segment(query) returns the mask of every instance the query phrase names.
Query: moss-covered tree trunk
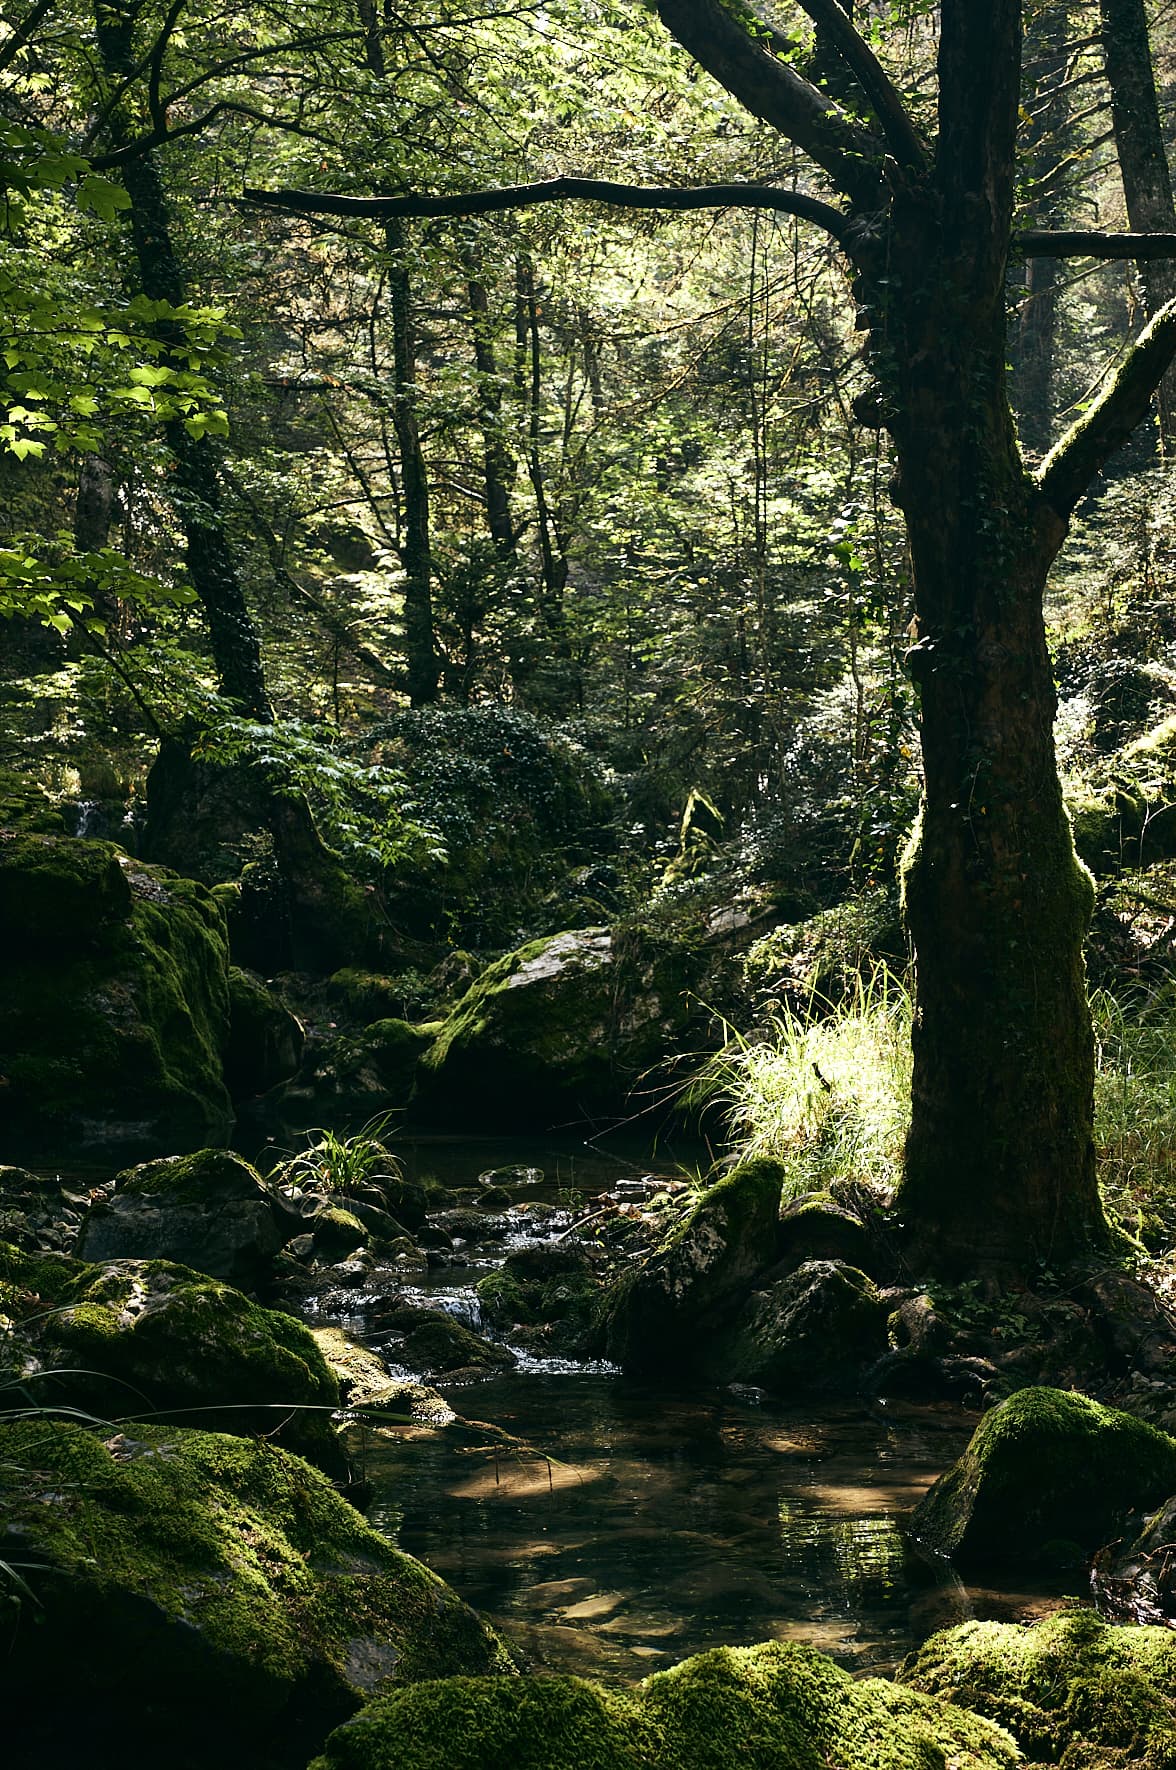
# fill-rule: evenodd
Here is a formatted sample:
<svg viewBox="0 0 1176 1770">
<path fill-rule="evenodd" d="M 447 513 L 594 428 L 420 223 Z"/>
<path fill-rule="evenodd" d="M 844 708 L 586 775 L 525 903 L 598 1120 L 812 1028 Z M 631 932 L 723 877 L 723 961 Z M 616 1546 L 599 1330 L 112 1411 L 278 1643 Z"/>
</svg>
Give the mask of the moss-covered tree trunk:
<svg viewBox="0 0 1176 1770">
<path fill-rule="evenodd" d="M 917 1254 L 940 1267 L 1069 1260 L 1105 1237 L 1093 1153 L 1093 1049 L 1082 956 L 1093 888 L 1074 851 L 1053 749 L 1055 694 L 1042 617 L 1046 575 L 1066 528 L 1020 460 L 1007 394 L 1004 286 L 1012 204 L 1012 141 L 968 132 L 965 117 L 954 141 L 942 139 L 934 167 L 895 192 L 884 259 L 862 259 L 872 347 L 900 463 L 895 493 L 907 520 L 919 631 L 908 660 L 920 699 L 925 788 L 920 821 L 906 859 L 903 884 L 917 975 L 912 1117 L 899 1202 Z"/>
</svg>

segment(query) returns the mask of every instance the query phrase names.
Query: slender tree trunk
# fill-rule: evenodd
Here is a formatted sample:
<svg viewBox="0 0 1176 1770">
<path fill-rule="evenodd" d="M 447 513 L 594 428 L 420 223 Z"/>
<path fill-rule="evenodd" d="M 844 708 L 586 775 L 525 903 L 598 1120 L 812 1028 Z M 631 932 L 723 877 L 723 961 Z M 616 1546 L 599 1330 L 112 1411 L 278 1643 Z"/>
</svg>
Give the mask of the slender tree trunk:
<svg viewBox="0 0 1176 1770">
<path fill-rule="evenodd" d="M 392 331 L 394 372 L 393 421 L 400 458 L 403 519 L 404 616 L 407 682 L 411 704 L 416 708 L 436 700 L 441 668 L 435 647 L 432 606 L 432 563 L 428 475 L 419 433 L 416 345 L 412 297 L 403 225 L 396 220 L 386 223 L 385 234 L 389 262 L 388 294 Z"/>
<path fill-rule="evenodd" d="M 502 433 L 502 391 L 490 320 L 488 292 L 471 254 L 465 259 L 466 281 L 476 365 L 479 379 L 479 422 L 483 439 L 485 502 L 488 529 L 498 558 L 505 564 L 514 563 L 516 556 L 516 530 L 511 506 L 510 487 L 514 477 L 514 464 Z"/>
<path fill-rule="evenodd" d="M 1170 171 L 1163 140 L 1152 62 L 1147 14 L 1144 0 L 1099 0 L 1105 68 L 1111 92 L 1113 124 L 1130 229 L 1134 232 L 1176 232 L 1176 220 Z M 1176 266 L 1171 261 L 1158 260 L 1139 264 L 1147 315 L 1153 317 L 1176 293 Z M 1170 370 L 1162 381 L 1157 396 L 1162 450 L 1168 455 L 1176 441 L 1176 371 Z"/>
<path fill-rule="evenodd" d="M 428 474 L 420 437 L 418 409 L 417 355 L 412 293 L 404 225 L 393 218 L 383 225 L 388 261 L 388 297 L 392 331 L 394 377 L 392 415 L 400 462 L 403 532 L 400 553 L 404 577 L 404 619 L 407 686 L 412 707 L 419 707 L 436 701 L 441 671 L 435 641 L 432 603 L 432 555 Z M 357 0 L 357 9 L 364 33 L 364 60 L 369 72 L 383 80 L 387 71 L 384 44 L 374 0 Z"/>
<path fill-rule="evenodd" d="M 1030 258 L 1024 267 L 1024 294 L 1019 318 L 1010 340 L 1014 370 L 1013 393 L 1024 447 L 1038 458 L 1046 454 L 1052 441 L 1054 414 L 1053 383 L 1058 312 L 1058 260 L 1050 258 Z M 1025 157 L 1030 188 L 1047 179 L 1069 148 L 1070 95 L 1065 86 L 1068 63 L 1069 6 L 1059 3 L 1027 18 L 1025 47 L 1037 73 L 1036 92 L 1026 96 L 1031 118 L 1026 128 Z M 1045 229 L 1059 221 L 1056 199 L 1048 195 L 1035 207 L 1031 224 Z"/>
</svg>

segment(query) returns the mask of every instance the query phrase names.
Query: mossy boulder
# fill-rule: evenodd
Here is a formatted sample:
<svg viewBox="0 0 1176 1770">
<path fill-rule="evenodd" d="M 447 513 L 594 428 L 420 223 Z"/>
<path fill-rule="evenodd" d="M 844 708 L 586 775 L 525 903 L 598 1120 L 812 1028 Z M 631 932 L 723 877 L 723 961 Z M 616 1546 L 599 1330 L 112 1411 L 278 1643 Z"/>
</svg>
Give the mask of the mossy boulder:
<svg viewBox="0 0 1176 1770">
<path fill-rule="evenodd" d="M 730 1331 L 714 1349 L 715 1372 L 725 1378 L 758 1385 L 784 1396 L 856 1391 L 867 1369 L 886 1353 L 888 1307 L 873 1283 L 863 1272 L 838 1260 L 807 1261 L 796 1272 L 751 1296 Z"/>
<path fill-rule="evenodd" d="M 338 1328 L 319 1327 L 310 1330 L 313 1338 L 339 1385 L 341 1403 L 344 1408 L 368 1411 L 375 1415 L 386 1414 L 399 1423 L 445 1425 L 455 1420 L 455 1413 L 435 1390 L 426 1385 L 392 1377 L 376 1353 Z"/>
<path fill-rule="evenodd" d="M 87 1261 L 130 1259 L 173 1261 L 246 1289 L 256 1288 L 267 1276 L 284 1236 L 275 1202 L 252 1165 L 228 1150 L 209 1149 L 182 1156 L 166 1157 L 138 1165 L 117 1175 L 113 1196 L 95 1205 L 82 1225 L 75 1253 Z"/>
<path fill-rule="evenodd" d="M 328 1109 L 333 1113 L 372 1114 L 406 1106 L 414 1093 L 419 1065 L 432 1043 L 440 1023 L 427 1023 L 417 1026 L 398 1018 L 378 1018 L 358 1032 L 344 1032 L 320 1044 L 310 1055 L 305 1088 L 307 1111 L 321 1118 Z"/>
<path fill-rule="evenodd" d="M 441 1026 L 417 1073 L 416 1111 L 424 1120 L 443 1114 L 447 1122 L 544 1126 L 619 1112 L 639 1078 L 675 1048 L 691 1018 L 686 994 L 698 976 L 690 948 L 597 927 L 564 932 L 531 942 L 486 968 Z"/>
<path fill-rule="evenodd" d="M 784 1770 L 823 1770 L 834 1765 L 861 1770 L 926 1770 L 950 1764 L 953 1770 L 1012 1770 L 1019 1760 L 1010 1738 L 996 1726 L 952 1706 L 871 1678 L 859 1682 L 812 1648 L 792 1643 L 770 1643 L 755 1647 L 714 1649 L 654 1675 L 632 1691 L 565 1676 L 503 1680 L 456 1678 L 422 1684 L 380 1697 L 334 1733 L 310 1770 L 481 1770 L 501 1766 L 516 1770 L 730 1770 L 734 1764 Z"/>
<path fill-rule="evenodd" d="M 102 1433 L 44 1420 L 0 1427 L 0 1557 L 19 1561 L 38 1604 L 6 1639 L 0 1674 L 7 1751 L 15 1762 L 42 1761 L 22 1754 L 21 1740 L 61 1750 L 76 1741 L 75 1763 L 105 1761 L 104 1750 L 148 1730 L 171 1764 L 222 1761 L 229 1740 L 234 1760 L 300 1765 L 319 1740 L 371 1695 L 399 1681 L 461 1673 L 511 1673 L 511 1662 L 496 1637 L 443 1582 L 371 1529 L 315 1469 L 269 1445 L 208 1432 L 139 1425 Z"/>
<path fill-rule="evenodd" d="M 1106 1541 L 1125 1512 L 1156 1504 L 1176 1489 L 1176 1440 L 1133 1416 L 1106 1407 L 1082 1395 L 1049 1388 L 1029 1388 L 1017 1392 L 985 1416 L 961 1458 L 932 1487 L 911 1516 L 910 1529 L 925 1545 L 962 1563 L 1034 1561 L 1048 1542 L 1065 1539 L 1091 1550 Z"/>
<path fill-rule="evenodd" d="M 400 1362 L 424 1374 L 449 1375 L 460 1371 L 490 1373 L 511 1368 L 518 1362 L 515 1355 L 506 1348 L 493 1344 L 444 1311 L 405 1306 L 389 1313 L 385 1324 L 404 1337 L 398 1357 Z"/>
<path fill-rule="evenodd" d="M 328 1258 L 342 1258 L 364 1244 L 368 1233 L 363 1222 L 353 1212 L 329 1203 L 312 1218 L 315 1255 Z"/>
<path fill-rule="evenodd" d="M 703 1355 L 717 1330 L 727 1326 L 747 1298 L 757 1276 L 775 1261 L 778 1211 L 784 1171 L 778 1161 L 762 1160 L 740 1165 L 704 1193 L 692 1210 L 636 1272 L 622 1277 L 607 1307 L 606 1345 L 609 1357 L 631 1370 L 671 1370 Z"/>
<path fill-rule="evenodd" d="M 860 1218 L 840 1204 L 827 1192 L 811 1192 L 794 1197 L 781 1209 L 778 1233 L 778 1249 L 781 1261 L 791 1266 L 798 1266 L 808 1260 L 837 1260 L 868 1269 L 873 1255 L 871 1239 L 865 1225 Z"/>
<path fill-rule="evenodd" d="M 227 934 L 222 912 L 203 886 L 130 860 L 109 844 L 0 832 L 0 960 L 6 981 L 0 1002 L 0 1139 L 10 1155 L 60 1160 L 93 1153 L 146 1154 L 160 1146 L 186 1150 L 227 1140 L 233 1114 L 221 1067 L 229 1022 Z"/>
<path fill-rule="evenodd" d="M 11 829 L 26 833 L 60 836 L 64 831 L 62 812 L 34 778 L 15 770 L 0 768 L 0 829 Z"/>
<path fill-rule="evenodd" d="M 974 1621 L 932 1637 L 902 1668 L 902 1682 L 999 1722 L 1015 1737 L 1030 1766 L 1062 1764 L 1065 1770 L 1169 1770 L 1176 1761 L 1176 1636 L 1169 1628 L 1109 1626 L 1091 1611 L 1077 1610 L 1054 1615 L 1031 1627 Z"/>
<path fill-rule="evenodd" d="M 225 1081 L 235 1102 L 262 1096 L 294 1077 L 300 1066 L 306 1037 L 300 1020 L 252 973 L 231 965 L 228 975 L 229 1001 L 229 1027 L 224 1053 Z"/>
<path fill-rule="evenodd" d="M 9 1316 L 24 1350 L 29 1393 L 37 1403 L 86 1408 L 106 1418 L 157 1413 L 234 1433 L 271 1435 L 339 1476 L 346 1468 L 330 1423 L 331 1411 L 339 1405 L 338 1387 L 307 1327 L 284 1312 L 262 1308 L 231 1287 L 190 1269 L 162 1261 L 125 1260 L 91 1264 L 58 1256 L 30 1256 L 0 1243 L 0 1309 Z"/>
<path fill-rule="evenodd" d="M 543 1244 L 511 1250 L 502 1267 L 490 1272 L 475 1287 L 486 1320 L 532 1351 L 568 1356 L 590 1356 L 603 1348 L 603 1332 L 600 1319 L 603 1290 L 599 1259 L 587 1247 Z"/>
</svg>

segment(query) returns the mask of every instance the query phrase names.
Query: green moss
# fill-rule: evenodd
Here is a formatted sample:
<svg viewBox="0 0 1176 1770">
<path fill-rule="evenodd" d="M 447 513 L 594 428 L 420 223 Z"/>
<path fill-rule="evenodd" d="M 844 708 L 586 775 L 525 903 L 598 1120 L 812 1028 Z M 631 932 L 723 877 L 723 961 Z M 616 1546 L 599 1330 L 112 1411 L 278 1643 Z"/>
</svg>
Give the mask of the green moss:
<svg viewBox="0 0 1176 1770">
<path fill-rule="evenodd" d="M 0 769 L 0 829 L 18 830 L 23 834 L 62 835 L 63 822 L 60 810 L 32 777 L 9 769 Z"/>
<path fill-rule="evenodd" d="M 1013 1734 L 1030 1761 L 1061 1762 L 1070 1770 L 1105 1770 L 1136 1765 L 1142 1770 L 1169 1770 L 1176 1761 L 1176 1635 L 1160 1627 L 1114 1627 L 1087 1610 L 1060 1613 L 1032 1627 L 972 1622 L 933 1637 L 902 1668 L 903 1681 L 923 1691 L 939 1695 L 997 1720 Z"/>
<path fill-rule="evenodd" d="M 608 1355 L 632 1369 L 673 1369 L 706 1353 L 715 1333 L 743 1304 L 757 1275 L 774 1263 L 783 1167 L 773 1159 L 743 1163 L 703 1193 L 687 1216 L 676 1226 L 642 1268 L 620 1280 L 606 1306 Z"/>
<path fill-rule="evenodd" d="M 316 1214 L 313 1220 L 315 1252 L 332 1256 L 339 1256 L 350 1252 L 363 1244 L 369 1238 L 364 1224 L 351 1212 L 337 1206 L 329 1206 Z"/>
<path fill-rule="evenodd" d="M 1 1671 L 7 1725 L 58 1699 L 62 1664 L 70 1667 L 72 1715 L 80 1731 L 89 1724 L 93 1707 L 137 1723 L 140 1709 L 199 1730 L 228 1725 L 253 1741 L 285 1726 L 315 1735 L 353 1710 L 366 1694 L 394 1681 L 461 1671 L 504 1672 L 512 1669 L 501 1645 L 442 1581 L 374 1533 L 318 1472 L 275 1448 L 215 1434 L 139 1426 L 102 1438 L 74 1426 L 43 1422 L 0 1427 L 0 1502 L 7 1531 L 42 1568 L 29 1574 L 42 1607 L 38 1627 L 19 1630 Z"/>
<path fill-rule="evenodd" d="M 1032 1559 L 1048 1540 L 1067 1536 L 1090 1550 L 1109 1538 L 1121 1513 L 1159 1501 L 1176 1488 L 1176 1441 L 1146 1423 L 1077 1394 L 1046 1388 L 1020 1390 L 985 1416 L 962 1457 L 934 1485 L 912 1515 L 911 1528 L 929 1546 L 960 1561 Z"/>
<path fill-rule="evenodd" d="M 220 1060 L 228 1029 L 227 937 L 222 912 L 202 886 L 119 856 L 109 843 L 20 838 L 0 840 L 0 911 L 6 987 L 0 998 L 0 1072 L 4 1077 L 8 1148 L 60 1156 L 110 1146 L 136 1152 L 160 1147 L 189 1148 L 225 1140 L 233 1118 Z"/>
<path fill-rule="evenodd" d="M 203 1204 L 228 1197 L 249 1198 L 256 1196 L 263 1186 L 257 1170 L 240 1156 L 228 1150 L 206 1149 L 183 1156 L 166 1157 L 140 1164 L 119 1174 L 115 1182 L 115 1192 L 140 1197 L 165 1199 L 172 1204 Z"/>
<path fill-rule="evenodd" d="M 115 1418 L 156 1412 L 175 1418 L 187 1415 L 219 1431 L 270 1434 L 338 1474 L 343 1462 L 330 1423 L 330 1411 L 339 1405 L 338 1386 L 309 1330 L 291 1316 L 259 1306 L 221 1281 L 163 1261 L 120 1261 L 96 1266 L 62 1257 L 30 1256 L 0 1243 L 0 1282 L 25 1303 L 12 1311 L 36 1349 L 47 1374 L 30 1380 L 35 1400 L 81 1407 Z"/>
<path fill-rule="evenodd" d="M 510 1770 L 730 1770 L 736 1763 L 757 1770 L 825 1770 L 834 1764 L 860 1770 L 927 1770 L 950 1763 L 954 1770 L 1010 1770 L 1017 1760 L 1011 1741 L 997 1729 L 976 1717 L 872 1679 L 859 1683 L 810 1647 L 773 1643 L 750 1648 L 713 1650 L 649 1679 L 631 1692 L 568 1677 L 529 1678 L 512 1682 L 454 1678 L 381 1697 L 333 1735 L 311 1770 L 486 1770 L 487 1766 L 510 1766 Z"/>
<path fill-rule="evenodd" d="M 444 1312 L 411 1308 L 397 1311 L 390 1324 L 406 1334 L 403 1349 L 403 1360 L 412 1368 L 427 1372 L 443 1373 L 467 1368 L 499 1369 L 511 1367 L 516 1363 L 515 1356 L 505 1348 L 493 1345 Z"/>
<path fill-rule="evenodd" d="M 580 1249 L 523 1248 L 508 1254 L 505 1264 L 479 1281 L 475 1289 L 486 1318 L 499 1329 L 523 1329 L 522 1340 L 530 1349 L 568 1356 L 591 1356 L 602 1349 L 601 1309 L 603 1298 L 602 1282 L 588 1256 Z"/>
</svg>

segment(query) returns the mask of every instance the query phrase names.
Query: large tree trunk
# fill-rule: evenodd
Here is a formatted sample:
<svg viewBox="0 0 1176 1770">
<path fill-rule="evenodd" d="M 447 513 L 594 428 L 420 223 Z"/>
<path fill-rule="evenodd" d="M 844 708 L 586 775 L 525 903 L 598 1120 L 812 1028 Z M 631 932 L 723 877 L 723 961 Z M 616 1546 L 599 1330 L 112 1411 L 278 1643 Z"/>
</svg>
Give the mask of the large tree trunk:
<svg viewBox="0 0 1176 1770">
<path fill-rule="evenodd" d="M 975 214 L 916 196 L 895 202 L 888 271 L 905 293 L 901 310 L 888 301 L 889 281 L 877 290 L 876 309 L 886 330 L 892 424 L 901 469 L 896 494 L 908 521 L 919 636 L 908 661 L 920 695 L 925 784 L 922 814 L 903 869 L 905 902 L 917 970 L 912 1118 L 899 1201 L 918 1261 L 945 1270 L 1066 1262 L 1098 1246 L 1106 1232 L 1093 1169 L 1093 1043 L 1085 991 L 1083 942 L 1093 901 L 1091 881 L 1075 856 L 1055 761 L 1052 726 L 1056 703 L 1041 607 L 1046 576 L 1065 529 L 1023 468 L 1005 392 L 1004 253 L 978 250 Z"/>
</svg>

